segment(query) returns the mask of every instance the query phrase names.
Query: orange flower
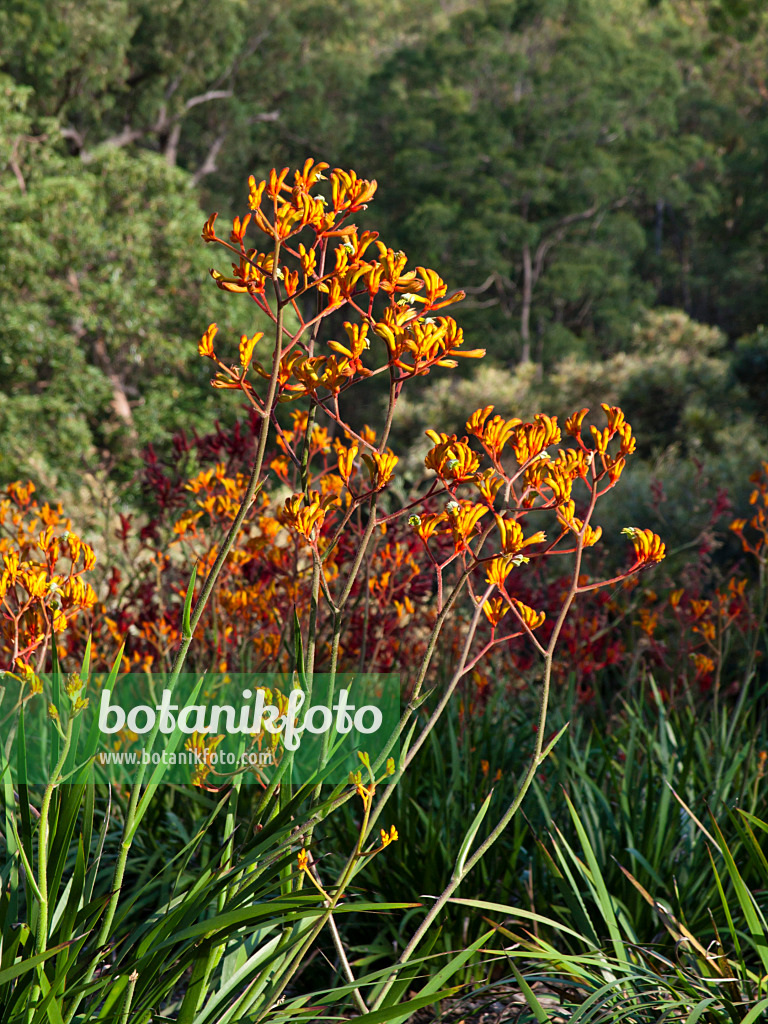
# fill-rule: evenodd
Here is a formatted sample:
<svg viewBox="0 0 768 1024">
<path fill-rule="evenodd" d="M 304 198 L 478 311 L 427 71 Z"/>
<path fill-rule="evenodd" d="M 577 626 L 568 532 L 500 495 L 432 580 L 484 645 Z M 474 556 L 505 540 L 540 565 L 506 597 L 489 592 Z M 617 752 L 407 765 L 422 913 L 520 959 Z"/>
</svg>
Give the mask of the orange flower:
<svg viewBox="0 0 768 1024">
<path fill-rule="evenodd" d="M 208 243 L 216 240 L 216 235 L 214 225 L 219 213 L 213 213 L 207 220 L 204 225 L 202 233 L 202 237 L 205 242 Z"/>
<path fill-rule="evenodd" d="M 503 598 L 497 597 L 484 602 L 483 607 L 483 611 L 491 626 L 495 629 L 498 624 L 508 611 Z"/>
<path fill-rule="evenodd" d="M 309 501 L 305 505 L 306 499 L 304 494 L 295 494 L 290 498 L 286 499 L 280 519 L 283 523 L 294 530 L 306 539 L 310 540 L 319 533 L 323 523 L 329 507 L 337 501 L 336 497 L 331 494 L 321 498 L 317 491 L 312 491 L 309 496 Z"/>
<path fill-rule="evenodd" d="M 411 527 L 415 529 L 422 541 L 426 542 L 435 532 L 439 524 L 447 518 L 445 513 L 430 513 L 423 515 L 414 515 L 410 516 L 408 522 Z"/>
<path fill-rule="evenodd" d="M 390 449 L 383 453 L 376 452 L 360 455 L 368 469 L 371 484 L 374 490 L 380 490 L 390 482 L 399 459 Z"/>
<path fill-rule="evenodd" d="M 709 657 L 700 653 L 695 653 L 690 656 L 694 663 L 695 672 L 697 679 L 711 674 L 715 669 L 715 662 Z"/>
<path fill-rule="evenodd" d="M 337 449 L 338 465 L 339 474 L 348 486 L 353 469 L 354 461 L 358 453 L 358 446 L 354 445 L 347 449 L 342 445 L 338 445 Z"/>
<path fill-rule="evenodd" d="M 521 465 L 541 454 L 548 447 L 561 441 L 561 433 L 556 417 L 550 417 L 544 414 L 538 414 L 534 417 L 535 423 L 524 423 L 517 428 L 512 443 L 517 461 Z"/>
<path fill-rule="evenodd" d="M 466 438 L 458 442 L 455 435 L 439 434 L 429 429 L 426 433 L 436 446 L 426 455 L 425 464 L 427 468 L 431 469 L 444 479 L 458 483 L 473 478 L 479 469 L 479 457 L 470 449 Z"/>
<path fill-rule="evenodd" d="M 215 359 L 215 354 L 213 346 L 213 340 L 217 333 L 218 328 L 216 323 L 211 323 L 202 337 L 198 347 L 199 356 Z"/>
<path fill-rule="evenodd" d="M 241 336 L 239 348 L 240 364 L 244 370 L 248 368 L 252 357 L 255 346 L 263 336 L 263 332 L 257 332 L 253 337 L 249 338 L 244 334 Z"/>
<path fill-rule="evenodd" d="M 585 407 L 569 416 L 565 422 L 565 429 L 567 433 L 574 437 L 579 438 L 581 435 L 582 426 L 584 418 L 589 413 L 589 408 Z"/>
<path fill-rule="evenodd" d="M 478 522 L 489 511 L 484 505 L 464 503 L 456 508 L 450 507 L 458 503 L 452 502 L 448 508 L 448 529 L 453 538 L 456 552 L 465 550 L 471 537 L 475 534 Z"/>
<path fill-rule="evenodd" d="M 633 543 L 636 555 L 636 566 L 651 564 L 659 562 L 665 557 L 665 545 L 658 536 L 649 529 L 643 530 L 632 527 L 623 528 L 622 533 L 628 535 Z"/>
<path fill-rule="evenodd" d="M 513 597 L 512 604 L 522 620 L 528 627 L 531 631 L 537 628 L 545 621 L 546 616 L 544 612 L 537 612 L 521 601 Z"/>
</svg>

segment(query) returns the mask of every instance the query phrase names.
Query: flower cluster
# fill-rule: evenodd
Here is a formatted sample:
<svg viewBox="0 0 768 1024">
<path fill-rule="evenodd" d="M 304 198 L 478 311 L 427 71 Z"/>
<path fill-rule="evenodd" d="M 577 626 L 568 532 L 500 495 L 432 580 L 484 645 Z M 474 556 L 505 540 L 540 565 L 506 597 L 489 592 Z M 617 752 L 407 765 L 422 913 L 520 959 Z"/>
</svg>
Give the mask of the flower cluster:
<svg viewBox="0 0 768 1024">
<path fill-rule="evenodd" d="M 768 552 L 768 462 L 763 461 L 760 470 L 750 477 L 750 482 L 756 485 L 750 496 L 750 504 L 757 510 L 749 520 L 745 518 L 733 520 L 730 528 L 740 539 L 745 552 L 753 555 L 761 565 L 765 565 Z M 749 528 L 749 535 L 744 532 Z"/>
<path fill-rule="evenodd" d="M 97 595 L 83 576 L 94 568 L 96 559 L 92 548 L 71 530 L 71 521 L 64 516 L 60 505 L 37 504 L 34 484 L 16 482 L 7 486 L 0 497 L 0 608 L 3 614 L 0 629 L 0 649 L 5 669 L 14 669 L 23 675 L 32 677 L 35 669 L 41 672 L 52 637 L 63 633 L 80 613 L 92 611 Z"/>
<path fill-rule="evenodd" d="M 289 309 L 298 327 L 284 331 L 270 367 L 253 355 L 263 335 L 241 336 L 237 366 L 221 357 L 214 346 L 218 326 L 212 323 L 202 337 L 198 351 L 217 365 L 213 387 L 240 390 L 255 409 L 264 412 L 268 401 L 255 385 L 259 378 L 275 382 L 279 402 L 309 398 L 340 424 L 339 396 L 358 380 L 384 373 L 391 374 L 398 388 L 410 377 L 426 374 L 435 366 L 456 366 L 458 357 L 480 358 L 485 351 L 463 349 L 463 333 L 451 317 L 431 315 L 464 297 L 462 292 L 448 296 L 445 282 L 432 270 L 420 266 L 408 270 L 406 256 L 383 245 L 376 232 L 360 231 L 348 218 L 365 208 L 376 192 L 376 182 L 359 179 L 354 171 L 329 170 L 330 196 L 317 194 L 330 165 L 309 160 L 288 182 L 288 167 L 258 183 L 252 176 L 249 182 L 249 214 L 235 218 L 228 237 L 217 235 L 215 214 L 204 224 L 203 240 L 225 246 L 235 258 L 227 275 L 213 269 L 212 276 L 221 290 L 249 295 L 263 313 L 285 328 L 284 312 Z M 317 329 L 321 320 L 346 306 L 360 322 L 344 322 L 345 341 L 331 339 L 321 346 Z M 268 241 L 268 252 L 246 244 L 246 232 L 250 225 Z M 386 454 L 373 449 L 372 458 Z M 379 477 L 373 487 L 384 486 Z"/>
</svg>

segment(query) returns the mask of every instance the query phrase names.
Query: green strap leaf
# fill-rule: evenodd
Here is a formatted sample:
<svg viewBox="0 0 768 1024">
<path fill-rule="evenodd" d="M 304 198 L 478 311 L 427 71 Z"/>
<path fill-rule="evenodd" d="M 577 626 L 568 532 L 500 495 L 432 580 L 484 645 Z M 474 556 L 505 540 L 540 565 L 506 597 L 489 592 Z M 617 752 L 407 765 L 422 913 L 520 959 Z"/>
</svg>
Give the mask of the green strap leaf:
<svg viewBox="0 0 768 1024">
<path fill-rule="evenodd" d="M 191 615 L 193 596 L 197 573 L 197 563 L 194 564 L 192 572 L 185 598 L 182 622 L 182 634 L 184 638 L 192 639 Z"/>
</svg>

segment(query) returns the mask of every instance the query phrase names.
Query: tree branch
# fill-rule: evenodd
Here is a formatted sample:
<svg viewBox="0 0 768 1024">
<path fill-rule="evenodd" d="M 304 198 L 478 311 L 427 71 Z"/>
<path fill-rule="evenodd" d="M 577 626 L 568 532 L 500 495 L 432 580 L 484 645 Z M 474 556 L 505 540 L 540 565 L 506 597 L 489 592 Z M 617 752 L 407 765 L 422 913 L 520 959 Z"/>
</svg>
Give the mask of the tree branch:
<svg viewBox="0 0 768 1024">
<path fill-rule="evenodd" d="M 189 98 L 185 103 L 185 109 L 189 110 L 198 105 L 220 99 L 232 98 L 234 94 L 233 89 L 225 89 L 221 90 L 213 89 L 204 93 Z"/>
<path fill-rule="evenodd" d="M 197 185 L 203 177 L 214 172 L 218 169 L 216 161 L 218 155 L 225 141 L 225 134 L 220 134 L 213 142 L 203 162 L 198 168 L 193 175 L 190 184 L 193 187 Z"/>
</svg>

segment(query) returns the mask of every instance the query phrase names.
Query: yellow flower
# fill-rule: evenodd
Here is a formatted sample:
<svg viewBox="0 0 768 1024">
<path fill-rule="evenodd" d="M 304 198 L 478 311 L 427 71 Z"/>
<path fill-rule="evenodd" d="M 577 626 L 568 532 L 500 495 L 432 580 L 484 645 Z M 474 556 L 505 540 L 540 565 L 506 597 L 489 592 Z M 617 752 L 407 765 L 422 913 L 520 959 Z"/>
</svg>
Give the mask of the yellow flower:
<svg viewBox="0 0 768 1024">
<path fill-rule="evenodd" d="M 540 530 L 525 540 L 522 528 L 516 520 L 504 518 L 497 514 L 495 516 L 499 532 L 502 553 L 515 555 L 528 545 L 541 543 L 546 540 L 546 534 Z"/>
<path fill-rule="evenodd" d="M 239 348 L 240 363 L 243 369 L 247 369 L 250 363 L 255 346 L 263 336 L 263 332 L 257 332 L 253 337 L 249 338 L 244 334 L 241 336 Z"/>
<path fill-rule="evenodd" d="M 369 455 L 364 453 L 361 457 L 367 466 L 372 487 L 376 490 L 380 490 L 390 482 L 399 459 L 388 449 L 385 453 L 374 452 Z"/>
<path fill-rule="evenodd" d="M 202 337 L 198 347 L 199 356 L 215 359 L 215 354 L 213 346 L 213 340 L 217 333 L 218 328 L 216 323 L 211 323 Z"/>
<path fill-rule="evenodd" d="M 443 478 L 457 483 L 474 478 L 479 468 L 479 459 L 466 442 L 466 437 L 461 441 L 457 440 L 456 435 L 439 434 L 429 429 L 426 433 L 436 446 L 426 455 L 425 462 L 426 467 L 434 471 Z"/>
<path fill-rule="evenodd" d="M 503 587 L 506 579 L 513 567 L 513 562 L 512 557 L 496 556 L 488 565 L 488 569 L 486 578 L 487 582 L 500 588 Z"/>
<path fill-rule="evenodd" d="M 550 417 L 544 414 L 537 414 L 534 418 L 535 422 L 522 424 L 516 429 L 512 443 L 517 461 L 521 465 L 541 454 L 547 448 L 553 444 L 559 443 L 561 439 L 561 433 L 556 417 Z"/>
<path fill-rule="evenodd" d="M 660 562 L 665 556 L 665 545 L 657 535 L 649 529 L 643 530 L 632 527 L 623 528 L 622 533 L 628 535 L 633 543 L 636 555 L 636 565 L 644 565 Z"/>
<path fill-rule="evenodd" d="M 543 623 L 546 617 L 545 613 L 536 611 L 514 597 L 512 603 L 515 609 L 522 620 L 526 624 L 530 630 L 534 630 Z"/>
<path fill-rule="evenodd" d="M 483 607 L 483 611 L 490 624 L 494 628 L 498 625 L 501 620 L 507 613 L 508 609 L 505 605 L 503 598 L 497 597 L 484 602 Z"/>
<path fill-rule="evenodd" d="M 565 422 L 565 429 L 568 434 L 577 438 L 580 438 L 583 421 L 589 410 L 587 406 L 569 416 Z"/>
</svg>

